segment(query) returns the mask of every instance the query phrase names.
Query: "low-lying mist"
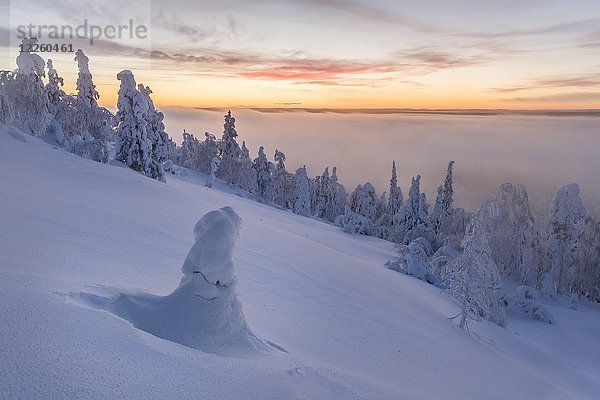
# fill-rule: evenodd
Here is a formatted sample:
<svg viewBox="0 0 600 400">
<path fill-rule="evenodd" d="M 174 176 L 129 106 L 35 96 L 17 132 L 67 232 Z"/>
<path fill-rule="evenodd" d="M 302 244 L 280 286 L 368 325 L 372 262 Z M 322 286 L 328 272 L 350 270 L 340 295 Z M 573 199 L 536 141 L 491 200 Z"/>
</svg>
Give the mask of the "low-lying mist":
<svg viewBox="0 0 600 400">
<path fill-rule="evenodd" d="M 379 194 L 388 189 L 392 159 L 396 161 L 399 183 L 406 198 L 412 176 L 422 174 L 422 190 L 426 191 L 429 204 L 435 201 L 436 187 L 443 181 L 447 163 L 455 159 L 455 205 L 472 211 L 488 198 L 495 195 L 499 186 L 506 182 L 524 184 L 528 191 L 535 214 L 545 213 L 552 196 L 559 186 L 573 182 L 579 183 L 586 206 L 596 214 L 600 211 L 600 118 L 583 116 L 443 115 L 384 114 L 380 115 L 295 112 L 267 113 L 249 110 L 231 110 L 235 116 L 240 145 L 244 139 L 254 159 L 259 146 L 263 145 L 271 160 L 276 147 L 287 155 L 287 170 L 292 172 L 305 163 L 310 176 L 320 175 L 326 166 L 337 166 L 340 181 L 350 193 L 359 183 L 372 182 Z M 222 133 L 223 112 L 183 108 L 163 108 L 167 130 L 177 143 L 181 142 L 183 128 L 202 139 L 206 130 L 219 137 Z"/>
</svg>

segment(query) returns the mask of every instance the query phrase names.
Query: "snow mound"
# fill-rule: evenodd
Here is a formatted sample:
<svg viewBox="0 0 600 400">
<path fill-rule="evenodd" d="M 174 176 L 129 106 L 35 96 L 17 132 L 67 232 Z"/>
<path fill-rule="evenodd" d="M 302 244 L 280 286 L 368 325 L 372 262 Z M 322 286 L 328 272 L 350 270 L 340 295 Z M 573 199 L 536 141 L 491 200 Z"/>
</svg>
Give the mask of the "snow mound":
<svg viewBox="0 0 600 400">
<path fill-rule="evenodd" d="M 183 276 L 190 276 L 190 274 L 201 274 L 211 285 L 229 285 L 234 279 L 233 251 L 241 223 L 241 219 L 231 207 L 224 207 L 219 210 L 212 211 L 203 216 L 194 226 L 194 235 L 195 243 L 188 253 L 182 268 Z"/>
<path fill-rule="evenodd" d="M 241 223 L 241 219 L 230 206 L 206 213 L 194 226 L 195 243 L 189 251 L 182 268 L 183 275 L 179 287 L 168 296 L 158 296 L 146 293 L 133 293 L 117 292 L 110 296 L 87 293 L 78 293 L 75 297 L 96 308 L 103 309 L 131 322 L 135 327 L 159 337 L 213 354 L 234 357 L 245 357 L 269 353 L 276 350 L 285 351 L 280 347 L 261 338 L 253 333 L 246 322 L 235 287 L 236 281 L 232 256 Z"/>
</svg>

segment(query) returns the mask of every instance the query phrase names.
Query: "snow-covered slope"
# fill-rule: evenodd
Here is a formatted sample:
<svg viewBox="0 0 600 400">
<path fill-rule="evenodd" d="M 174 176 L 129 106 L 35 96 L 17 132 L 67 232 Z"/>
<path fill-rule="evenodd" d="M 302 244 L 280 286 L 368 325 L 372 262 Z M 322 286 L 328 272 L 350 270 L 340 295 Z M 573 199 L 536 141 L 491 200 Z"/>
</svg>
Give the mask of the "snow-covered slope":
<svg viewBox="0 0 600 400">
<path fill-rule="evenodd" d="M 561 302 L 546 304 L 557 322 L 551 325 L 511 317 L 507 330 L 486 322 L 472 324 L 472 336 L 459 330 L 447 319 L 457 309 L 437 288 L 382 267 L 394 253 L 390 243 L 369 237 L 347 235 L 337 228 L 245 199 L 217 184 L 215 190 L 202 186 L 203 177 L 169 178 L 165 185 L 119 165 L 105 165 L 86 160 L 4 127 L 0 130 L 0 398 L 57 398 L 330 399 L 430 399 L 597 398 L 600 388 L 600 309 L 584 304 L 574 311 Z M 76 300 L 75 293 L 145 292 L 163 296 L 178 287 L 182 264 L 193 242 L 192 226 L 205 212 L 231 205 L 242 218 L 241 234 L 234 253 L 239 295 L 245 316 L 252 331 L 287 350 L 247 358 L 244 354 L 213 355 L 166 340 L 140 330 L 125 320 Z"/>
</svg>

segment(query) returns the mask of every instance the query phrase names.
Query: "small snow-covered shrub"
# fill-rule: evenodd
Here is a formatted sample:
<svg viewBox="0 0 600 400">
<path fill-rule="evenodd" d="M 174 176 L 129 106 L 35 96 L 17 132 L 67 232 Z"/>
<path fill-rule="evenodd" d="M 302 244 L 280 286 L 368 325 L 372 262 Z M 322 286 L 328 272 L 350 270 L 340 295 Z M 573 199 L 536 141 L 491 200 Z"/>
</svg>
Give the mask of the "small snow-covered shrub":
<svg viewBox="0 0 600 400">
<path fill-rule="evenodd" d="M 533 300 L 533 301 L 537 300 L 537 292 L 534 288 L 530 286 L 522 285 L 517 288 L 515 292 L 515 296 L 521 299 Z"/>
<path fill-rule="evenodd" d="M 165 173 L 169 173 L 178 176 L 187 176 L 189 171 L 185 168 L 181 167 L 170 160 L 168 160 L 161 164 Z"/>
<path fill-rule="evenodd" d="M 386 268 L 408 275 L 427 282 L 436 286 L 440 286 L 441 282 L 438 276 L 433 275 L 431 265 L 428 260 L 427 250 L 432 250 L 428 243 L 424 238 L 419 238 L 406 245 L 398 245 L 398 252 L 399 256 L 386 262 L 385 264 Z"/>
<path fill-rule="evenodd" d="M 370 235 L 372 228 L 372 224 L 371 220 L 363 216 L 356 213 L 347 206 L 346 207 L 344 214 L 337 219 L 336 224 L 342 228 L 344 232 L 351 233 L 356 233 L 366 235 Z"/>
<path fill-rule="evenodd" d="M 554 318 L 545 307 L 536 301 L 537 297 L 537 292 L 532 286 L 521 286 L 516 289 L 513 295 L 506 298 L 507 310 L 515 314 L 531 318 L 532 319 L 548 323 L 554 323 Z"/>
<path fill-rule="evenodd" d="M 79 156 L 103 163 L 107 163 L 109 155 L 106 145 L 102 141 L 91 138 L 88 135 L 87 140 L 82 139 L 79 135 L 75 135 L 73 139 L 71 146 L 71 151 L 75 154 Z"/>
<path fill-rule="evenodd" d="M 418 245 L 422 248 L 428 258 L 430 256 L 434 253 L 431 245 L 429 241 L 423 237 L 419 237 L 415 239 L 409 244 L 409 248 L 412 246 Z"/>
<path fill-rule="evenodd" d="M 373 235 L 382 239 L 386 240 L 390 239 L 392 232 L 391 233 L 392 217 L 388 214 L 384 212 L 377 220 L 374 224 L 373 231 Z"/>
</svg>

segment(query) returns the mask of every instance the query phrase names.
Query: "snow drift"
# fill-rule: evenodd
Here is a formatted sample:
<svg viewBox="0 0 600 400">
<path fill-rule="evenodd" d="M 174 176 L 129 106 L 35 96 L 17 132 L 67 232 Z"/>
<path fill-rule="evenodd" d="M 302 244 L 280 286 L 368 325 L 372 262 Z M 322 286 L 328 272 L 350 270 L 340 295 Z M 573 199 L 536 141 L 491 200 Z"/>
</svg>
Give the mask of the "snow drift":
<svg viewBox="0 0 600 400">
<path fill-rule="evenodd" d="M 249 356 L 283 349 L 260 338 L 251 331 L 246 321 L 235 289 L 236 279 L 233 260 L 233 252 L 241 223 L 241 219 L 232 207 L 227 206 L 204 215 L 194 226 L 194 244 L 188 253 L 182 268 L 183 276 L 177 289 L 167 296 L 158 296 L 146 293 L 134 294 L 121 292 L 111 297 L 103 297 L 95 294 L 83 293 L 74 295 L 92 306 L 106 310 L 131 322 L 135 327 L 159 337 L 210 353 L 228 356 Z"/>
</svg>

